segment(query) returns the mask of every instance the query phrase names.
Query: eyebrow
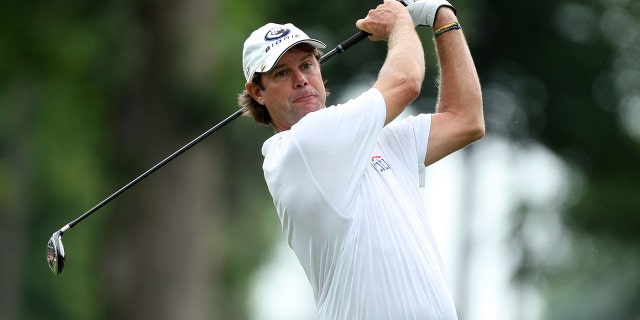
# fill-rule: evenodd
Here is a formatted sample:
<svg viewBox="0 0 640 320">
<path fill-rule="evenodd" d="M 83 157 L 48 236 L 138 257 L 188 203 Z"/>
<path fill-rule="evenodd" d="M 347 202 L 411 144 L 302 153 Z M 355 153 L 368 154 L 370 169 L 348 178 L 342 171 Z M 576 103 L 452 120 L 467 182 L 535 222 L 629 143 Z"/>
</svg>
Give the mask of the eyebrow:
<svg viewBox="0 0 640 320">
<path fill-rule="evenodd" d="M 299 61 L 301 62 L 308 59 L 309 57 L 313 57 L 313 53 L 312 52 L 308 52 L 306 55 L 302 56 L 302 57 Z M 276 70 L 280 69 L 284 67 L 284 64 L 278 63 L 272 68 L 271 72 L 278 71 Z"/>
</svg>

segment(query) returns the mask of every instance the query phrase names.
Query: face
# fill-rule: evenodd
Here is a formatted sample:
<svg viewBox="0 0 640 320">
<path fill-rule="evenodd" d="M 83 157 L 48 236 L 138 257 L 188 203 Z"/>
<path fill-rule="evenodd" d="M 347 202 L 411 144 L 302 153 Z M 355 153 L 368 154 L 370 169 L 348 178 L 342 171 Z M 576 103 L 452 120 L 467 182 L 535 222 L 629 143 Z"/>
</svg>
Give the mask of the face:
<svg viewBox="0 0 640 320">
<path fill-rule="evenodd" d="M 295 47 L 286 52 L 271 71 L 262 74 L 263 89 L 259 88 L 257 84 L 251 83 L 246 84 L 247 90 L 258 103 L 265 105 L 271 117 L 273 126 L 276 132 L 288 130 L 303 117 L 307 114 L 325 107 L 326 97 L 326 92 L 322 78 L 319 63 L 311 53 Z"/>
</svg>

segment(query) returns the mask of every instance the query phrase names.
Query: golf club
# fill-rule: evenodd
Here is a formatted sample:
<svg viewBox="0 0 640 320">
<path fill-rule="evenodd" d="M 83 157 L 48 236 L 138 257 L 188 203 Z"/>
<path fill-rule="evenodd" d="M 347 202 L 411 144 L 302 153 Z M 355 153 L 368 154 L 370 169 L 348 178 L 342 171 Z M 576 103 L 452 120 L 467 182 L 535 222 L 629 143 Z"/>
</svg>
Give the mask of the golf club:
<svg viewBox="0 0 640 320">
<path fill-rule="evenodd" d="M 53 233 L 47 245 L 46 255 L 48 264 L 55 277 L 62 273 L 65 263 L 65 253 L 63 244 L 61 239 L 63 234 L 77 224 L 115 198 L 154 172 L 215 132 L 219 129 L 231 122 L 243 114 L 242 108 L 240 109 L 193 140 L 127 184 L 83 214 L 63 227 L 59 230 Z M 330 51 L 323 55 L 320 59 L 321 64 L 336 55 L 343 52 L 355 44 L 367 37 L 369 34 L 363 31 L 360 31 L 347 39 Z"/>
</svg>

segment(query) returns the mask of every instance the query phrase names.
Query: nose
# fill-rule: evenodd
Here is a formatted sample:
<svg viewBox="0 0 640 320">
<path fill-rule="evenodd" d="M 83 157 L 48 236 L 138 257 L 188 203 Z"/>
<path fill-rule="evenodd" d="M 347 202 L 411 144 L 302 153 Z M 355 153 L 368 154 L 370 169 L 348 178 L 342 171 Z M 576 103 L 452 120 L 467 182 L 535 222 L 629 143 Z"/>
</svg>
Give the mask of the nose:
<svg viewBox="0 0 640 320">
<path fill-rule="evenodd" d="M 295 73 L 294 78 L 294 84 L 296 88 L 298 88 L 306 86 L 308 83 L 305 74 L 299 70 L 298 69 Z"/>
</svg>

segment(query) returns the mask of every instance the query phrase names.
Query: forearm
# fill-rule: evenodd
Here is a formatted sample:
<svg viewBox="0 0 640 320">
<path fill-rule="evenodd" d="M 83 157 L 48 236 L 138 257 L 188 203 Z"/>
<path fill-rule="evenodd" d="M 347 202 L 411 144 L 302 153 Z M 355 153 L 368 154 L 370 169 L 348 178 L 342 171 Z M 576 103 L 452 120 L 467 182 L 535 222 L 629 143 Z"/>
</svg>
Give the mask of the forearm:
<svg viewBox="0 0 640 320">
<path fill-rule="evenodd" d="M 421 42 L 411 22 L 410 24 L 397 25 L 391 33 L 388 42 L 388 49 L 387 56 L 379 74 L 380 78 L 395 77 L 410 79 L 417 82 L 421 85 L 424 79 L 425 71 L 425 63 L 423 49 Z"/>
<path fill-rule="evenodd" d="M 484 126 L 482 111 L 482 96 L 480 83 L 474 63 L 463 33 L 461 29 L 446 32 L 435 38 L 436 51 L 438 56 L 440 76 L 439 97 L 436 112 L 448 112 L 473 123 Z M 438 11 L 433 30 L 457 21 L 455 14 L 450 8 L 444 7 Z"/>
<path fill-rule="evenodd" d="M 436 51 L 438 57 L 440 74 L 439 95 L 435 114 L 433 114 L 429 139 L 429 151 L 426 156 L 425 165 L 429 165 L 483 137 L 485 132 L 484 120 L 482 108 L 482 94 L 479 80 L 471 54 L 461 29 L 454 29 L 441 34 L 435 39 Z M 451 9 L 443 7 L 438 12 L 434 26 L 434 31 L 457 20 Z"/>
<path fill-rule="evenodd" d="M 385 96 L 388 113 L 385 123 L 389 123 L 394 119 L 419 95 L 425 74 L 425 63 L 423 49 L 421 42 L 412 23 L 404 25 L 397 26 L 390 35 L 388 42 L 388 49 L 387 56 L 378 76 L 378 80 L 374 86 L 384 92 L 394 93 Z"/>
</svg>

